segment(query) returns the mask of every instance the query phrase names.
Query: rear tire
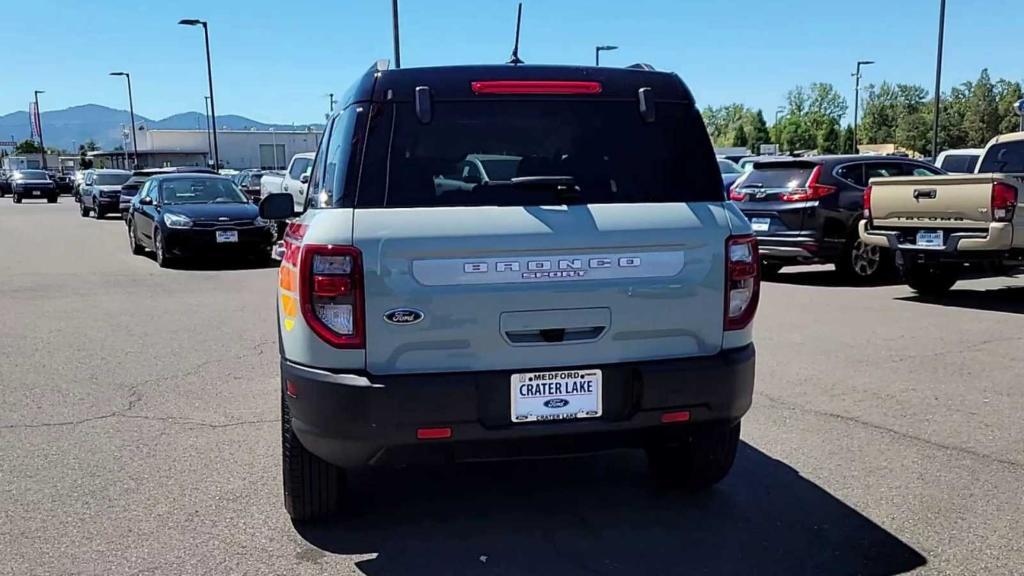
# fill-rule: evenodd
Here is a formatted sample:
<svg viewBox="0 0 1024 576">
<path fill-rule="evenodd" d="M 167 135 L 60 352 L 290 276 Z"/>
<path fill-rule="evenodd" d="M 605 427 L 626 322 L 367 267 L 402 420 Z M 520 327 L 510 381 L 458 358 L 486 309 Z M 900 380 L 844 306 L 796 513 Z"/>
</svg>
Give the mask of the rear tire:
<svg viewBox="0 0 1024 576">
<path fill-rule="evenodd" d="M 647 448 L 649 467 L 660 487 L 690 492 L 697 492 L 708 489 L 726 477 L 734 463 L 740 436 L 741 424 L 738 422 L 732 425 L 722 424 L 694 425 L 693 429 L 677 443 L 651 446 Z"/>
<path fill-rule="evenodd" d="M 289 407 L 283 391 L 281 395 L 282 455 L 284 504 L 289 515 L 294 521 L 301 522 L 330 517 L 339 512 L 345 477 L 343 470 L 321 459 L 307 450 L 293 431 Z"/>
<path fill-rule="evenodd" d="M 905 278 L 909 287 L 922 296 L 940 296 L 946 294 L 959 280 L 960 272 L 959 267 L 954 265 L 930 264 L 913 264 L 908 266 L 905 272 Z"/>
<path fill-rule="evenodd" d="M 837 269 L 844 279 L 854 284 L 870 284 L 883 278 L 891 271 L 892 255 L 889 251 L 876 246 L 867 245 L 857 236 L 852 236 L 846 243 L 841 253 L 840 260 L 837 264 Z"/>
</svg>

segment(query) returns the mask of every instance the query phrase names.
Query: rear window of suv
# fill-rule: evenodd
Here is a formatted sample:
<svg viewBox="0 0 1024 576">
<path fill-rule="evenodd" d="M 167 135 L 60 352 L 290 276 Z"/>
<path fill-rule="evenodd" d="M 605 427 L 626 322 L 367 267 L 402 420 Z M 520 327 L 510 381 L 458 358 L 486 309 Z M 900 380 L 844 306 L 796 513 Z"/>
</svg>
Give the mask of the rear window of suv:
<svg viewBox="0 0 1024 576">
<path fill-rule="evenodd" d="M 786 189 L 799 188 L 805 186 L 815 166 L 808 164 L 797 164 L 780 163 L 778 164 L 756 164 L 743 180 L 740 187 L 744 188 L 748 187 L 770 189 Z"/>
<path fill-rule="evenodd" d="M 692 105 L 676 102 L 657 102 L 655 122 L 644 122 L 635 101 L 560 99 L 498 99 L 474 101 L 439 101 L 434 104 L 431 122 L 420 123 L 412 103 L 393 104 L 393 122 L 377 120 L 368 142 L 368 157 L 374 157 L 373 147 L 391 144 L 386 162 L 369 161 L 362 172 L 358 203 L 359 207 L 521 206 L 570 203 L 597 204 L 723 201 L 721 177 L 702 118 Z"/>
<path fill-rule="evenodd" d="M 996 144 L 990 147 L 986 153 L 978 170 L 979 173 L 990 173 L 994 172 L 1009 173 L 1024 173 L 1024 140 Z"/>
</svg>

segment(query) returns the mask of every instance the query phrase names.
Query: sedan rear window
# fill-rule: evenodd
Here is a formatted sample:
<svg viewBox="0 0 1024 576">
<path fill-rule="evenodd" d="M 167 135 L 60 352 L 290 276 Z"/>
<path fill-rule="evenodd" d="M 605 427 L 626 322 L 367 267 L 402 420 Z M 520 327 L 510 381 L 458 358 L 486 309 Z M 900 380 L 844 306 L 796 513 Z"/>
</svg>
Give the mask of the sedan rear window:
<svg viewBox="0 0 1024 576">
<path fill-rule="evenodd" d="M 400 102 L 392 107 L 395 115 L 388 162 L 365 166 L 357 204 L 362 207 L 521 206 L 553 204 L 594 204 L 723 201 L 722 181 L 704 124 L 692 105 L 658 101 L 655 122 L 644 122 L 636 101 L 566 100 L 495 100 L 435 102 L 431 122 L 421 123 L 412 104 Z M 367 146 L 386 146 L 391 123 L 377 120 L 377 136 L 372 135 Z"/>
<path fill-rule="evenodd" d="M 775 166 L 769 165 L 756 165 L 742 181 L 742 188 L 752 187 L 770 189 L 768 188 L 788 189 L 804 187 L 815 167 L 808 164 L 795 165 L 789 164 L 783 164 Z"/>
</svg>

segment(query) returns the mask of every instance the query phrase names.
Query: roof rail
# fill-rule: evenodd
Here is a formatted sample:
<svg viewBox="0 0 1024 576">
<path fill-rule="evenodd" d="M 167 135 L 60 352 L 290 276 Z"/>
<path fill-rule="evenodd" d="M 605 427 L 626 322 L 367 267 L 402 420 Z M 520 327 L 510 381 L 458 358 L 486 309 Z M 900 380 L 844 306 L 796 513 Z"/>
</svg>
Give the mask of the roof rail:
<svg viewBox="0 0 1024 576">
<path fill-rule="evenodd" d="M 652 65 L 645 63 L 636 63 L 626 67 L 627 69 L 631 69 L 651 71 L 657 71 Z"/>
</svg>

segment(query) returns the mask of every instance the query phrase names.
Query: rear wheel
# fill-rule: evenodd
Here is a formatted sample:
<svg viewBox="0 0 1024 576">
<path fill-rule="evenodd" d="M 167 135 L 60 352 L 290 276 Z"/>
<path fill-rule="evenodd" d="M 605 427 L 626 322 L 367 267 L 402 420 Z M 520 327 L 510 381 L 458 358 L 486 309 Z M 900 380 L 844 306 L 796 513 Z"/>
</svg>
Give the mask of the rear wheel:
<svg viewBox="0 0 1024 576">
<path fill-rule="evenodd" d="M 908 286 L 922 296 L 939 296 L 948 292 L 958 281 L 960 273 L 959 267 L 955 265 L 943 264 L 913 264 L 908 266 L 905 272 L 905 276 Z"/>
<path fill-rule="evenodd" d="M 649 466 L 658 484 L 663 487 L 691 492 L 701 491 L 709 488 L 724 479 L 733 466 L 740 437 L 740 423 L 731 424 L 717 424 L 697 425 L 677 443 L 651 446 L 647 448 Z"/>
<path fill-rule="evenodd" d="M 287 400 L 282 392 L 281 404 L 283 489 L 285 507 L 290 517 L 296 521 L 307 521 L 332 516 L 340 510 L 341 496 L 344 485 L 344 470 L 321 459 L 307 450 L 294 432 Z"/>
<path fill-rule="evenodd" d="M 837 265 L 838 271 L 847 279 L 856 283 L 868 283 L 879 280 L 889 271 L 889 252 L 877 246 L 872 246 L 864 243 L 857 235 L 848 240 L 841 254 L 841 259 Z"/>
</svg>

